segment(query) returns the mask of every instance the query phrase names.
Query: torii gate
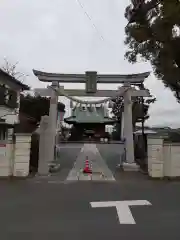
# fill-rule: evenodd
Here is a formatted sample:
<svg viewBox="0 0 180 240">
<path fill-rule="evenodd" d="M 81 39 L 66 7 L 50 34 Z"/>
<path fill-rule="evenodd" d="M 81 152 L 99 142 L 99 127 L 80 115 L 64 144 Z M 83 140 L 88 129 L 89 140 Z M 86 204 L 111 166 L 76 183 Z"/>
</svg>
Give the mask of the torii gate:
<svg viewBox="0 0 180 240">
<path fill-rule="evenodd" d="M 47 163 L 54 160 L 54 151 L 56 130 L 57 120 L 57 110 L 58 96 L 67 96 L 68 98 L 73 100 L 73 96 L 88 97 L 107 97 L 107 100 L 93 101 L 86 101 L 90 104 L 93 103 L 109 101 L 113 98 L 117 96 L 124 96 L 124 131 L 126 154 L 126 159 L 128 164 L 134 163 L 134 144 L 133 137 L 132 114 L 132 104 L 131 97 L 149 97 L 150 95 L 149 90 L 137 90 L 130 85 L 138 85 L 143 83 L 146 78 L 150 75 L 150 72 L 143 73 L 139 74 L 123 75 L 103 74 L 97 74 L 97 72 L 87 72 L 84 74 L 65 74 L 49 73 L 33 70 L 34 74 L 38 77 L 39 80 L 43 82 L 51 82 L 52 84 L 51 88 L 43 89 L 35 89 L 35 93 L 44 96 L 51 96 L 50 104 L 49 117 L 50 133 L 48 137 L 49 139 L 47 148 L 48 150 Z M 85 83 L 86 88 L 85 90 L 75 89 L 71 90 L 69 89 L 65 89 L 61 86 L 59 86 L 59 83 Z M 117 90 L 97 90 L 97 83 L 116 84 L 122 84 L 124 85 Z"/>
</svg>

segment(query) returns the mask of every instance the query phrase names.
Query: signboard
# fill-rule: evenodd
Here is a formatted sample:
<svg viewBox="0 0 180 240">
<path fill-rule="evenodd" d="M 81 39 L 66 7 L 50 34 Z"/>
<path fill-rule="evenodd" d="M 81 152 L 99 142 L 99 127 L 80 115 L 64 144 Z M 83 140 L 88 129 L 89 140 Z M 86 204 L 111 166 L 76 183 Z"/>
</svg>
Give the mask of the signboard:
<svg viewBox="0 0 180 240">
<path fill-rule="evenodd" d="M 86 93 L 96 93 L 97 91 L 97 72 L 86 72 Z"/>
</svg>

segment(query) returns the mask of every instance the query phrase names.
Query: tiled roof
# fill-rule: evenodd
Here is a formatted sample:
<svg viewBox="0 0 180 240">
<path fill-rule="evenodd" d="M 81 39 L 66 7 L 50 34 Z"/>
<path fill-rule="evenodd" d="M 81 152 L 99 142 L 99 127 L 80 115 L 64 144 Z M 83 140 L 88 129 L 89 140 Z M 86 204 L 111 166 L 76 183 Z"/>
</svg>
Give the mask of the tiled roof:
<svg viewBox="0 0 180 240">
<path fill-rule="evenodd" d="M 106 110 L 105 111 L 103 107 L 96 107 L 96 109 L 88 107 L 87 108 L 87 109 L 82 107 L 78 107 L 74 109 L 72 113 L 72 116 L 64 119 L 65 122 L 70 123 L 106 123 L 114 123 L 115 121 L 115 120 L 108 117 L 108 114 Z"/>
</svg>

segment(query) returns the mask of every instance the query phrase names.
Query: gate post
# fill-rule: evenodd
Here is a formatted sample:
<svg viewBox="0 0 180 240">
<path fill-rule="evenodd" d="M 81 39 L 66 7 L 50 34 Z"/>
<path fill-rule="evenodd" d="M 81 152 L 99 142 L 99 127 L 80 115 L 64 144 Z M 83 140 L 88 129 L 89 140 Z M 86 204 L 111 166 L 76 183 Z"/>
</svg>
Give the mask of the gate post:
<svg viewBox="0 0 180 240">
<path fill-rule="evenodd" d="M 39 157 L 38 170 L 38 174 L 41 175 L 48 175 L 49 173 L 49 165 L 48 150 L 48 140 L 49 130 L 48 132 L 49 124 L 49 116 L 42 116 L 40 125 L 40 129 L 39 146 Z"/>
<path fill-rule="evenodd" d="M 126 159 L 128 164 L 134 163 L 134 149 L 133 132 L 132 115 L 132 106 L 131 93 L 131 89 L 129 89 L 129 90 L 125 92 L 124 97 L 124 133 L 125 139 L 126 155 Z"/>
<path fill-rule="evenodd" d="M 52 84 L 51 97 L 50 101 L 49 118 L 48 130 L 49 134 L 47 140 L 47 145 L 46 147 L 48 148 L 47 157 L 49 163 L 53 161 L 54 161 L 55 152 L 55 148 L 56 140 L 55 142 L 56 137 L 57 121 L 57 110 L 58 100 L 58 96 L 57 92 L 52 88 L 56 88 L 60 85 L 59 84 L 58 82 L 53 82 Z"/>
</svg>

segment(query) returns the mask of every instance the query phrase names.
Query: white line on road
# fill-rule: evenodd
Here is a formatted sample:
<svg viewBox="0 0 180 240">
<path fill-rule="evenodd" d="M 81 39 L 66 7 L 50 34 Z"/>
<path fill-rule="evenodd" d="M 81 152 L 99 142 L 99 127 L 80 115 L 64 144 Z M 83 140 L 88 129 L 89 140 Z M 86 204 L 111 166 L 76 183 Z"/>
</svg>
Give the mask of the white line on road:
<svg viewBox="0 0 180 240">
<path fill-rule="evenodd" d="M 132 215 L 130 208 L 130 206 L 144 206 L 151 205 L 151 203 L 149 201 L 145 200 L 133 200 L 131 201 L 117 201 L 99 202 L 92 202 L 90 203 L 92 208 L 101 208 L 112 207 L 116 207 L 117 212 L 120 224 L 136 224 L 135 220 Z"/>
</svg>

